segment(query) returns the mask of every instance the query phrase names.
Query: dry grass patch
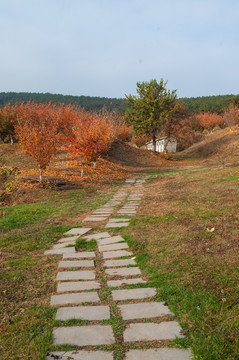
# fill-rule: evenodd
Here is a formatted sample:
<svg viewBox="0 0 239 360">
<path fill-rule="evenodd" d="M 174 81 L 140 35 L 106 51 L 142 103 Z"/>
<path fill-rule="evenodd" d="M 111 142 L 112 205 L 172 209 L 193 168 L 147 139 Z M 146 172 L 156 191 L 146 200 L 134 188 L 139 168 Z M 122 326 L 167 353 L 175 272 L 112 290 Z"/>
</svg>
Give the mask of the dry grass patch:
<svg viewBox="0 0 239 360">
<path fill-rule="evenodd" d="M 238 358 L 239 339 L 238 276 L 238 237 L 239 233 L 238 200 L 238 183 L 233 176 L 238 172 L 238 168 L 216 169 L 208 169 L 198 172 L 183 172 L 179 174 L 154 179 L 145 185 L 144 199 L 135 219 L 131 220 L 131 227 L 121 230 L 136 255 L 136 259 L 148 278 L 158 289 L 161 300 L 166 301 L 182 325 L 194 351 L 195 359 L 202 359 L 213 360 L 217 359 L 230 360 Z M 221 181 L 227 177 L 228 181 Z"/>
</svg>

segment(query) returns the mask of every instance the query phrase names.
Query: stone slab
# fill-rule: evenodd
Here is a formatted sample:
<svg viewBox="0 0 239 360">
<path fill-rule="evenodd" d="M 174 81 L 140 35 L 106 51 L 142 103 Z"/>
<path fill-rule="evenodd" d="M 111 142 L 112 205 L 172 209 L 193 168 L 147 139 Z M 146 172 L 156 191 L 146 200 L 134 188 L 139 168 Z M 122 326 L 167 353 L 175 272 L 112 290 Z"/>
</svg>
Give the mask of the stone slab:
<svg viewBox="0 0 239 360">
<path fill-rule="evenodd" d="M 127 304 L 118 306 L 121 312 L 121 313 L 123 320 L 137 319 L 146 318 L 151 318 L 158 317 L 166 315 L 173 315 L 169 309 L 167 305 L 166 307 L 163 302 L 151 302 L 149 303 Z"/>
<path fill-rule="evenodd" d="M 117 267 L 131 265 L 136 265 L 136 262 L 132 259 L 121 259 L 119 260 L 106 260 L 104 263 L 104 267 Z"/>
<path fill-rule="evenodd" d="M 84 267 L 94 267 L 94 261 L 92 260 L 67 260 L 65 261 L 60 261 L 58 267 L 61 268 L 67 268 Z"/>
<path fill-rule="evenodd" d="M 100 233 L 95 234 L 84 236 L 84 238 L 86 238 L 88 240 L 95 239 L 95 240 L 108 238 L 112 236 L 107 232 L 102 232 Z"/>
<path fill-rule="evenodd" d="M 133 254 L 132 252 L 124 250 L 120 250 L 116 251 L 113 251 L 103 252 L 103 254 L 102 254 L 104 259 L 116 258 L 124 256 L 132 256 Z"/>
<path fill-rule="evenodd" d="M 69 248 L 54 249 L 48 250 L 43 253 L 46 255 L 54 255 L 69 254 L 67 255 L 72 254 L 76 252 L 75 250 L 75 247 L 67 247 Z"/>
<path fill-rule="evenodd" d="M 109 228 L 120 228 L 129 226 L 129 223 L 109 223 L 104 227 Z"/>
<path fill-rule="evenodd" d="M 109 319 L 110 317 L 110 313 L 109 306 L 78 306 L 76 307 L 66 307 L 58 308 L 55 319 L 56 320 L 64 321 L 72 319 L 77 319 L 93 321 L 94 320 L 102 320 Z"/>
<path fill-rule="evenodd" d="M 111 251 L 126 249 L 130 248 L 129 247 L 127 243 L 114 243 L 116 244 L 103 245 L 99 245 L 99 250 L 100 252 Z"/>
<path fill-rule="evenodd" d="M 93 216 L 100 217 L 109 217 L 112 213 L 113 212 L 105 211 L 96 211 L 98 212 L 94 212 L 93 215 Z"/>
<path fill-rule="evenodd" d="M 133 349 L 126 353 L 126 355 L 125 359 L 128 360 L 191 360 L 192 358 L 192 354 L 190 350 L 188 350 L 173 348 L 167 349 L 169 348 L 157 348 L 159 349 L 155 349 L 133 350 Z"/>
<path fill-rule="evenodd" d="M 107 325 L 106 326 L 100 325 L 95 325 L 93 326 L 79 326 L 63 327 L 55 328 L 53 331 L 53 344 L 61 345 L 66 344 L 79 346 L 100 345 L 113 344 L 115 341 L 113 333 L 111 326 Z"/>
<path fill-rule="evenodd" d="M 104 216 L 100 217 L 101 216 L 90 216 L 92 217 L 88 217 L 83 220 L 83 222 L 99 222 L 104 221 L 109 217 Z"/>
<path fill-rule="evenodd" d="M 110 287 L 118 287 L 123 285 L 132 284 L 142 283 L 146 283 L 146 281 L 145 281 L 141 278 L 134 278 L 132 279 L 127 279 L 115 280 L 111 280 L 107 281 L 107 285 Z"/>
<path fill-rule="evenodd" d="M 112 276 L 131 276 L 140 275 L 141 273 L 140 269 L 137 267 L 125 267 L 123 268 L 116 268 L 106 269 L 105 272 L 107 275 Z"/>
<path fill-rule="evenodd" d="M 59 243 L 67 243 L 72 241 L 76 241 L 79 237 L 80 236 L 70 236 L 72 237 L 67 237 L 59 239 L 58 242 Z"/>
<path fill-rule="evenodd" d="M 123 336 L 125 342 L 142 341 L 166 340 L 175 339 L 176 337 L 183 338 L 181 334 L 181 328 L 176 321 L 169 321 L 165 322 L 161 322 L 160 324 L 154 323 L 141 323 L 129 324 L 125 331 Z"/>
<path fill-rule="evenodd" d="M 68 231 L 63 234 L 66 235 L 79 235 L 79 236 L 84 234 L 90 231 L 92 229 L 90 228 L 73 228 Z"/>
<path fill-rule="evenodd" d="M 92 258 L 96 257 L 95 252 L 75 252 L 73 253 L 64 253 L 63 255 L 63 259 L 79 259 L 88 258 Z"/>
<path fill-rule="evenodd" d="M 140 288 L 138 289 L 130 289 L 116 290 L 112 290 L 112 296 L 114 300 L 122 300 L 137 299 L 141 299 L 155 296 L 156 295 L 156 291 L 155 288 Z"/>
<path fill-rule="evenodd" d="M 75 350 L 73 351 L 67 351 L 61 352 L 63 351 L 50 352 L 46 358 L 46 360 L 56 360 L 54 359 L 63 360 L 109 360 L 113 360 L 113 354 L 112 352 L 98 351 L 88 351 L 80 350 L 82 351 Z"/>
<path fill-rule="evenodd" d="M 108 205 L 101 207 L 101 210 L 103 210 L 111 212 L 115 209 L 111 206 L 109 205 Z"/>
<path fill-rule="evenodd" d="M 124 240 L 119 234 L 118 236 L 114 236 L 103 239 L 101 239 L 97 240 L 98 245 L 107 245 L 116 243 L 124 241 Z"/>
<path fill-rule="evenodd" d="M 100 288 L 100 284 L 96 281 L 69 281 L 67 282 L 63 282 L 59 283 L 57 288 L 57 292 L 64 292 L 79 291 L 90 290 L 94 289 L 98 289 Z"/>
<path fill-rule="evenodd" d="M 131 220 L 128 218 L 111 218 L 110 220 L 109 218 L 109 223 L 112 223 L 110 222 L 114 223 L 123 222 L 127 222 Z"/>
<path fill-rule="evenodd" d="M 51 296 L 51 303 L 50 301 L 51 306 L 65 305 L 72 304 L 80 304 L 84 302 L 96 302 L 100 301 L 99 297 L 97 293 L 98 292 L 83 292 L 79 293 L 75 293 L 55 295 Z"/>
<path fill-rule="evenodd" d="M 69 245 L 75 245 L 75 241 L 70 241 L 66 243 L 60 243 L 56 244 L 51 248 L 55 250 L 57 249 L 60 249 L 64 248 Z"/>
<path fill-rule="evenodd" d="M 94 280 L 95 278 L 95 271 L 66 271 L 62 272 L 58 272 L 56 279 L 58 281 L 77 280 Z"/>
<path fill-rule="evenodd" d="M 103 212 L 105 213 L 100 212 L 98 213 L 93 213 L 90 217 L 90 218 L 95 217 L 104 218 L 108 218 L 111 214 L 111 212 Z"/>
</svg>

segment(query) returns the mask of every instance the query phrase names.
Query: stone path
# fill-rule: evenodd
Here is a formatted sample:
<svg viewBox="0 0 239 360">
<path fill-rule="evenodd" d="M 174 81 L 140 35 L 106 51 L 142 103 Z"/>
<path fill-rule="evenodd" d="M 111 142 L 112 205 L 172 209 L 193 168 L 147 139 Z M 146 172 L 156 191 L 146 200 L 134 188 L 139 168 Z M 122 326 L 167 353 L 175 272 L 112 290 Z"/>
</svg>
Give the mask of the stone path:
<svg viewBox="0 0 239 360">
<path fill-rule="evenodd" d="M 84 219 L 84 223 L 90 224 L 99 223 L 109 230 L 93 234 L 91 228 L 73 228 L 64 234 L 64 235 L 52 249 L 45 251 L 46 255 L 59 254 L 63 257 L 58 266 L 59 270 L 56 277 L 57 285 L 57 294 L 51 296 L 50 305 L 57 308 L 55 319 L 60 325 L 53 329 L 53 346 L 63 350 L 65 346 L 73 346 L 75 351 L 52 351 L 47 354 L 46 360 L 60 359 L 65 360 L 112 360 L 119 356 L 112 349 L 116 349 L 120 346 L 127 349 L 120 359 L 131 360 L 188 360 L 193 358 L 190 350 L 183 350 L 176 348 L 167 348 L 163 341 L 183 337 L 182 330 L 178 322 L 174 320 L 174 315 L 164 303 L 156 301 L 157 295 L 156 289 L 152 287 L 147 287 L 147 281 L 143 276 L 128 245 L 120 235 L 110 235 L 110 229 L 129 226 L 131 217 L 135 215 L 143 193 L 143 184 L 147 178 L 127 179 L 121 189 L 114 195 L 112 199 Z M 96 252 L 78 251 L 74 246 L 66 247 L 74 244 L 78 237 L 83 237 L 88 241 L 95 238 L 98 248 Z M 117 320 L 121 325 L 121 335 L 112 325 Z M 75 321 L 80 323 L 69 326 L 64 325 L 66 321 Z M 134 288 L 126 288 L 131 284 L 135 284 Z M 140 344 L 140 349 L 134 349 Z M 142 283 L 146 287 L 139 287 Z M 94 346 L 101 346 L 100 350 Z M 144 343 L 148 347 L 144 349 Z"/>
</svg>

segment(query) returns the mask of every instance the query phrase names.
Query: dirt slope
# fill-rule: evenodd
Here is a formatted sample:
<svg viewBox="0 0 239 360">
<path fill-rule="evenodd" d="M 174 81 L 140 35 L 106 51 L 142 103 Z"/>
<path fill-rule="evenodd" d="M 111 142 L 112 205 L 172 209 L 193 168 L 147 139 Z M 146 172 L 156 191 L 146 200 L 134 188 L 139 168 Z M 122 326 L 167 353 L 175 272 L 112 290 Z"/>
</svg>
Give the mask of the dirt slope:
<svg viewBox="0 0 239 360">
<path fill-rule="evenodd" d="M 238 161 L 239 151 L 239 128 L 235 128 L 231 131 L 227 128 L 228 129 L 219 130 L 214 133 L 206 135 L 205 139 L 198 143 L 193 145 L 189 148 L 182 152 L 178 154 L 178 158 L 190 159 L 200 159 L 210 161 L 208 162 L 222 159 L 232 162 Z"/>
<path fill-rule="evenodd" d="M 151 151 L 136 148 L 128 144 L 118 140 L 113 143 L 113 144 L 110 150 L 103 156 L 109 161 L 131 169 L 135 169 L 136 171 L 143 168 L 147 169 L 150 168 L 156 168 L 163 165 L 165 166 L 169 165 L 170 161 L 166 160 L 163 156 L 158 153 L 154 153 Z"/>
</svg>

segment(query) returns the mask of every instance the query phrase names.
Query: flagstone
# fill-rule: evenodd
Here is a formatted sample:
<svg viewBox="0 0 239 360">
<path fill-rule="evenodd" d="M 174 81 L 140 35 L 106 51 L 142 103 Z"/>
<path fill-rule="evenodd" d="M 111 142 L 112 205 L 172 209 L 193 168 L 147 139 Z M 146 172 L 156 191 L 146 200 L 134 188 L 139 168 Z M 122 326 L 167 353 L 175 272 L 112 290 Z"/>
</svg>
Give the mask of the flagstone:
<svg viewBox="0 0 239 360">
<path fill-rule="evenodd" d="M 113 344 L 115 341 L 112 329 L 112 327 L 108 325 L 102 326 L 104 325 L 96 325 L 92 326 L 79 326 L 61 327 L 53 329 L 53 344 L 60 345 L 66 344 L 79 346 L 100 345 Z"/>
<path fill-rule="evenodd" d="M 167 306 L 164 305 L 164 303 L 156 302 L 151 302 L 149 303 L 127 304 L 118 306 L 121 312 L 123 320 L 137 319 L 144 318 L 149 318 L 158 317 L 166 315 L 173 315 Z"/>
<path fill-rule="evenodd" d="M 108 228 L 119 228 L 129 226 L 129 223 L 125 223 L 127 222 L 123 223 L 107 223 L 105 227 Z"/>
<path fill-rule="evenodd" d="M 110 237 L 103 239 L 101 239 L 97 240 L 98 245 L 107 245 L 117 243 L 124 241 L 124 239 L 119 235 L 117 236 Z"/>
<path fill-rule="evenodd" d="M 60 249 L 64 248 L 69 245 L 74 245 L 75 243 L 75 241 L 70 241 L 66 243 L 60 243 L 56 244 L 51 248 L 55 250 L 56 249 Z"/>
<path fill-rule="evenodd" d="M 102 254 L 104 259 L 116 258 L 124 256 L 130 256 L 134 254 L 130 251 L 123 250 L 119 250 L 117 251 L 113 251 L 103 252 Z"/>
<path fill-rule="evenodd" d="M 155 296 L 156 295 L 156 291 L 155 288 L 140 288 L 138 289 L 130 289 L 116 290 L 112 290 L 112 296 L 114 300 L 120 300 L 139 299 L 146 298 Z"/>
<path fill-rule="evenodd" d="M 105 211 L 97 211 L 93 213 L 93 216 L 102 217 L 109 217 L 112 213 L 113 212 Z"/>
<path fill-rule="evenodd" d="M 134 323 L 127 326 L 123 336 L 125 342 L 142 341 L 166 340 L 175 339 L 176 337 L 183 338 L 181 334 L 181 328 L 176 321 L 169 321 L 167 322 L 162 322 L 158 324 L 156 323 Z"/>
<path fill-rule="evenodd" d="M 95 265 L 93 260 L 71 260 L 67 261 L 60 261 L 59 265 L 57 266 L 60 268 L 66 268 L 83 267 L 94 267 Z"/>
<path fill-rule="evenodd" d="M 156 349 L 148 349 L 132 350 L 134 349 L 128 350 L 130 351 L 126 353 L 126 360 L 188 360 L 192 359 L 192 354 L 190 350 L 187 350 L 175 348 L 158 348 Z"/>
<path fill-rule="evenodd" d="M 56 279 L 57 281 L 68 280 L 91 280 L 95 279 L 95 271 L 65 271 L 61 272 L 58 272 Z"/>
<path fill-rule="evenodd" d="M 79 350 L 75 350 L 73 351 L 67 351 L 61 352 L 63 351 L 50 352 L 46 358 L 46 360 L 52 360 L 56 359 L 63 360 L 108 360 L 113 360 L 113 354 L 112 352 L 100 351 L 87 351 L 83 350 L 77 351 Z"/>
<path fill-rule="evenodd" d="M 140 269 L 137 267 L 126 267 L 124 268 L 116 268 L 106 269 L 105 272 L 107 275 L 112 276 L 129 276 L 140 275 L 141 273 Z"/>
<path fill-rule="evenodd" d="M 99 289 L 101 284 L 96 281 L 67 281 L 69 282 L 64 282 L 58 283 L 57 292 L 63 292 L 80 291 L 96 289 Z"/>
<path fill-rule="evenodd" d="M 76 251 L 73 253 L 64 253 L 63 255 L 63 259 L 77 259 L 88 258 L 92 258 L 96 257 L 95 252 L 76 252 Z"/>
<path fill-rule="evenodd" d="M 84 238 L 86 238 L 88 240 L 95 239 L 95 240 L 108 238 L 112 236 L 107 232 L 102 232 L 100 233 L 95 234 L 84 236 Z"/>
<path fill-rule="evenodd" d="M 47 250 L 43 253 L 46 255 L 52 255 L 69 254 L 67 255 L 72 254 L 76 252 L 75 250 L 75 247 L 64 247 L 66 248 L 56 249 Z"/>
<path fill-rule="evenodd" d="M 59 239 L 58 242 L 59 243 L 65 243 L 73 241 L 75 241 L 80 237 L 78 236 L 70 236 L 72 237 L 67 237 Z"/>
<path fill-rule="evenodd" d="M 125 279 L 115 280 L 111 280 L 107 281 L 107 285 L 110 287 L 118 287 L 123 285 L 132 284 L 142 283 L 146 283 L 146 281 L 145 281 L 141 278 L 134 278 L 132 279 Z"/>
<path fill-rule="evenodd" d="M 68 320 L 73 319 L 90 320 L 88 321 L 97 320 L 102 320 L 109 319 L 110 317 L 110 313 L 109 306 L 79 306 L 75 307 L 66 307 L 58 308 L 55 319 L 56 320 L 64 321 Z"/>
<path fill-rule="evenodd" d="M 99 250 L 100 252 L 109 251 L 125 249 L 128 249 L 129 248 L 127 243 L 118 243 L 114 244 L 104 245 L 99 245 Z"/>
<path fill-rule="evenodd" d="M 122 259 L 118 260 L 106 260 L 104 263 L 104 267 L 114 267 L 123 266 L 132 265 L 136 265 L 136 262 L 132 259 Z"/>
<path fill-rule="evenodd" d="M 98 216 L 90 216 L 92 217 L 87 217 L 81 221 L 86 222 L 100 222 L 105 220 L 109 217 L 105 216 L 104 217 L 102 216 L 103 217 Z"/>
<path fill-rule="evenodd" d="M 79 293 L 74 293 L 60 294 L 51 296 L 51 298 L 50 305 L 53 306 L 63 305 L 74 304 L 79 304 L 85 302 L 96 302 L 100 301 L 99 297 L 97 293 L 98 292 L 83 292 Z"/>
<path fill-rule="evenodd" d="M 68 231 L 63 234 L 65 235 L 82 235 L 90 231 L 92 229 L 90 228 L 73 228 Z"/>
<path fill-rule="evenodd" d="M 122 222 L 127 222 L 131 219 L 127 218 L 113 218 L 109 219 L 109 222 L 115 223 Z"/>
</svg>

